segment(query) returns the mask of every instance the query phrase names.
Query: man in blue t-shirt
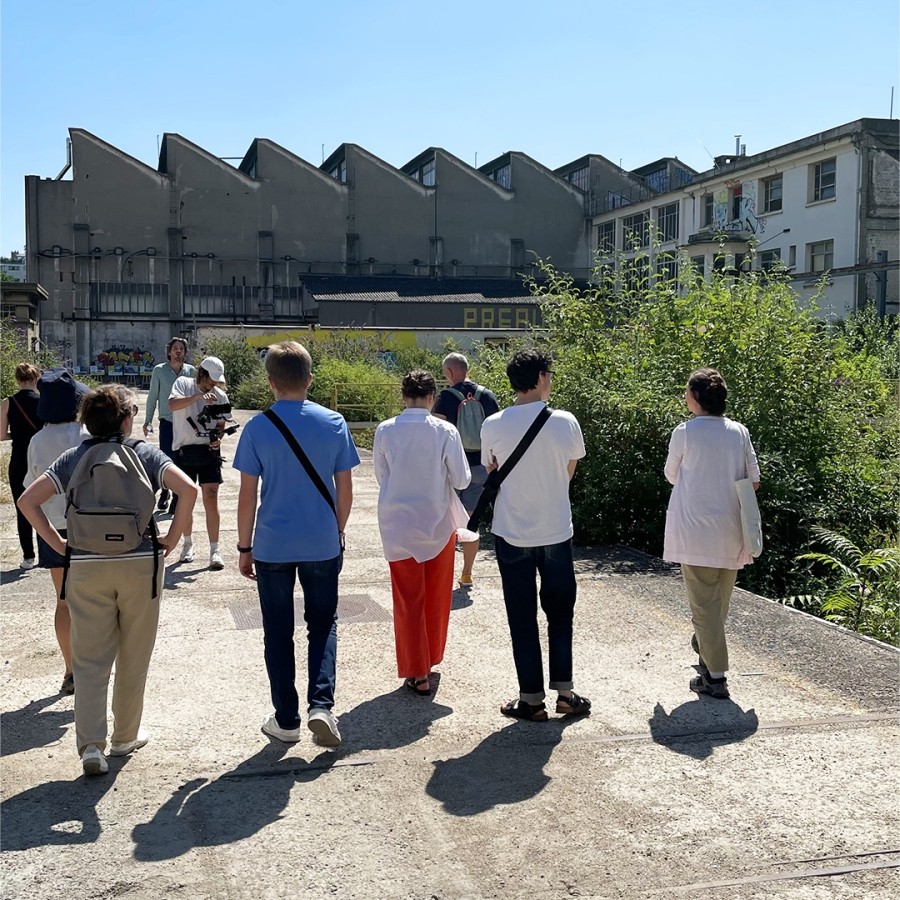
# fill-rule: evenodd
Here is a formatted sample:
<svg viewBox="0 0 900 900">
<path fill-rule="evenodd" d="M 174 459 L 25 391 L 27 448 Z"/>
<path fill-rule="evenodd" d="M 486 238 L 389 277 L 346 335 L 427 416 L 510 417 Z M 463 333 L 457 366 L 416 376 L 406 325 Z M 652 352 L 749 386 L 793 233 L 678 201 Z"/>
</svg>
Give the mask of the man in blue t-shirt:
<svg viewBox="0 0 900 900">
<path fill-rule="evenodd" d="M 352 470 L 360 461 L 344 417 L 307 399 L 312 377 L 312 362 L 308 351 L 297 342 L 287 341 L 268 347 L 265 366 L 276 401 L 268 412 L 254 417 L 243 430 L 232 465 L 242 473 L 238 505 L 238 548 L 240 574 L 257 582 L 264 629 L 265 660 L 275 711 L 262 721 L 263 733 L 287 743 L 297 742 L 301 736 L 293 641 L 295 576 L 299 578 L 303 594 L 308 643 L 308 727 L 320 745 L 336 748 L 342 740 L 333 714 L 337 641 L 336 630 L 339 574 L 343 556 L 344 530 L 352 504 Z M 279 425 L 293 437 L 312 471 L 303 464 Z M 257 514 L 257 501 L 260 478 L 263 486 Z"/>
</svg>

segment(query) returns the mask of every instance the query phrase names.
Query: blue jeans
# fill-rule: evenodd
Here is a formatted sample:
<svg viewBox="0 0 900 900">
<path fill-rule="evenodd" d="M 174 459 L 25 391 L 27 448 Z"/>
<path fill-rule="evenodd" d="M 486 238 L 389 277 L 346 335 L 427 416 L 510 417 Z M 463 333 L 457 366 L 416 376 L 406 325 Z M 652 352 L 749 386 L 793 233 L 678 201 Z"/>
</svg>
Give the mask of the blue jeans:
<svg viewBox="0 0 900 900">
<path fill-rule="evenodd" d="M 537 619 L 538 594 L 535 576 L 540 575 L 540 603 L 547 620 L 550 690 L 571 690 L 573 686 L 572 673 L 572 638 L 576 588 L 571 539 L 558 544 L 532 547 L 516 547 L 497 535 L 495 544 L 520 692 L 520 699 L 535 705 L 545 698 L 542 656 Z"/>
<path fill-rule="evenodd" d="M 341 556 L 325 561 L 283 563 L 255 562 L 264 634 L 264 654 L 276 719 L 280 728 L 293 729 L 300 725 L 299 700 L 295 684 L 296 670 L 294 651 L 294 594 L 295 576 L 299 578 L 304 600 L 304 617 L 307 627 L 308 654 L 307 708 L 333 708 L 336 674 L 338 579 L 341 566 Z"/>
</svg>

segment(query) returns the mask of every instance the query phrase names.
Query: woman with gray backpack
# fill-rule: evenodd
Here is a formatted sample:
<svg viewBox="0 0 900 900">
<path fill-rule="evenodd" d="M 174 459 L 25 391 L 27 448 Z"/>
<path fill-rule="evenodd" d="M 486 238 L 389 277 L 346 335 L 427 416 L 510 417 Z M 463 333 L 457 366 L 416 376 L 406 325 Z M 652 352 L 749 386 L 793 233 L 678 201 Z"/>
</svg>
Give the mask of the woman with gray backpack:
<svg viewBox="0 0 900 900">
<path fill-rule="evenodd" d="M 164 572 L 164 557 L 176 546 L 191 515 L 198 489 L 156 446 L 130 439 L 138 408 L 134 394 L 121 385 L 109 385 L 89 393 L 82 398 L 79 419 L 92 437 L 64 453 L 28 487 L 17 505 L 41 537 L 66 562 L 61 597 L 67 603 L 71 617 L 72 668 L 77 689 L 75 720 L 77 748 L 86 776 L 107 773 L 107 696 L 112 665 L 117 663 L 112 703 L 114 722 L 109 755 L 123 756 L 145 745 L 150 735 L 140 727 L 146 678 L 157 630 Z M 158 535 L 153 515 L 156 491 L 165 488 L 177 494 L 180 503 L 166 535 Z M 65 494 L 67 539 L 63 539 L 40 507 L 56 494 Z"/>
</svg>

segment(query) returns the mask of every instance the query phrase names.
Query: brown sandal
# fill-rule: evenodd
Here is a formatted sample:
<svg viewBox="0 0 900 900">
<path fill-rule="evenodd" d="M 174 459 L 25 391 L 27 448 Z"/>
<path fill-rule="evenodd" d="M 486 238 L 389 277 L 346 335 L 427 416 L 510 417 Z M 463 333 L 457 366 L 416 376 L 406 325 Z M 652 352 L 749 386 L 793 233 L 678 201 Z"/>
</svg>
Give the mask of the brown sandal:
<svg viewBox="0 0 900 900">
<path fill-rule="evenodd" d="M 411 677 L 404 679 L 404 687 L 405 687 L 414 693 L 420 696 L 430 696 L 431 692 L 429 678 L 425 678 L 417 679 Z M 428 685 L 427 689 L 423 690 L 419 689 L 421 685 Z"/>
</svg>

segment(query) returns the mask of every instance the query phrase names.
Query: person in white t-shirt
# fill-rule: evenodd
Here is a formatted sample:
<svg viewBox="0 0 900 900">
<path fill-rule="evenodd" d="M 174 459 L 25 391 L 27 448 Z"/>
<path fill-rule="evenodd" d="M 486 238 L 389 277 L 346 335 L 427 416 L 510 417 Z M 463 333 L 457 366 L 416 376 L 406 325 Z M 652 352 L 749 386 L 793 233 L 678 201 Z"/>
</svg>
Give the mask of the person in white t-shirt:
<svg viewBox="0 0 900 900">
<path fill-rule="evenodd" d="M 500 707 L 503 715 L 535 721 L 547 721 L 542 656 L 537 619 L 538 590 L 536 577 L 540 575 L 540 603 L 548 622 L 549 688 L 558 692 L 556 712 L 565 715 L 582 715 L 590 712 L 591 702 L 573 691 L 572 637 L 576 588 L 572 550 L 573 529 L 568 487 L 578 462 L 586 453 L 578 420 L 568 412 L 554 410 L 523 456 L 504 481 L 494 504 L 493 530 L 519 686 L 519 698 Z M 538 349 L 518 351 L 507 365 L 507 375 L 516 397 L 514 405 L 487 418 L 482 425 L 482 463 L 490 470 L 503 466 L 550 398 L 553 358 Z"/>
<path fill-rule="evenodd" d="M 700 674 L 690 681 L 690 690 L 719 699 L 730 698 L 726 677 L 729 661 L 724 625 L 738 570 L 754 561 L 744 546 L 739 502 L 734 482 L 749 477 L 757 490 L 761 473 L 747 427 L 724 416 L 728 388 L 719 371 L 707 367 L 691 373 L 684 400 L 694 418 L 677 426 L 672 433 L 664 473 L 673 488 L 667 511 L 663 559 L 680 563 L 695 631 L 691 644 L 699 656 Z"/>
<path fill-rule="evenodd" d="M 224 570 L 224 561 L 219 549 L 220 516 L 218 506 L 218 492 L 222 479 L 221 435 L 213 440 L 198 417 L 206 405 L 230 404 L 224 389 L 225 383 L 224 365 L 218 357 L 210 356 L 203 359 L 193 377 L 181 376 L 176 379 L 168 399 L 172 415 L 173 435 L 172 447 L 175 461 L 179 468 L 201 487 L 210 547 L 209 570 Z M 191 519 L 185 531 L 179 562 L 193 562 L 194 554 Z"/>
</svg>

